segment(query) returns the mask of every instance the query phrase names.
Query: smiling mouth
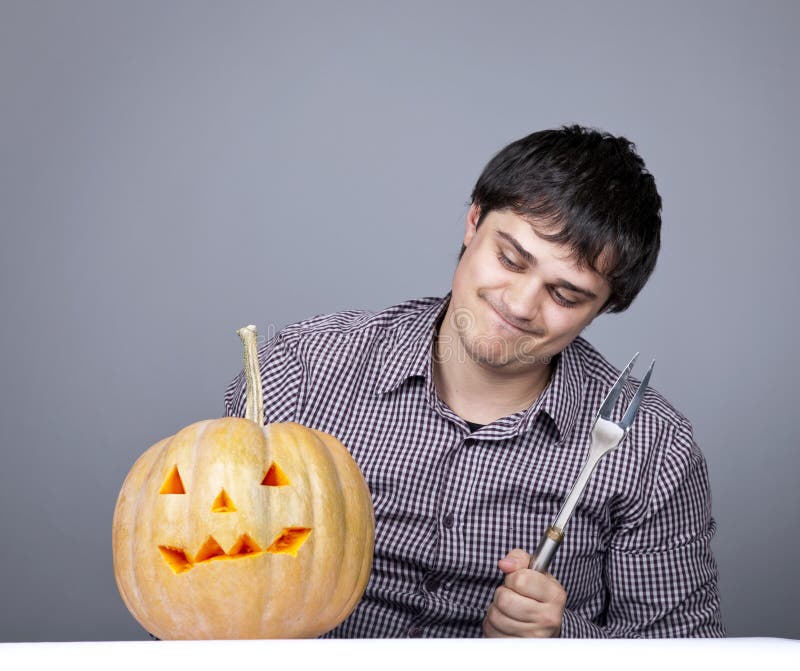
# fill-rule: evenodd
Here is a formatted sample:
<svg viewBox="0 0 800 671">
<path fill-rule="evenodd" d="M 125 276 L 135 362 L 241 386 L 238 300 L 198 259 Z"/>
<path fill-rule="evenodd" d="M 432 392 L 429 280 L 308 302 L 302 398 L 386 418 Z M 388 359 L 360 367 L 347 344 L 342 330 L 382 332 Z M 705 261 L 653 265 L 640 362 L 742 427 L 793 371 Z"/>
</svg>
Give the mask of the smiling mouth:
<svg viewBox="0 0 800 671">
<path fill-rule="evenodd" d="M 500 321 L 509 328 L 520 333 L 531 334 L 531 332 L 516 325 L 512 322 L 505 318 L 502 313 L 495 308 L 493 304 L 489 303 L 491 308 Z"/>
<path fill-rule="evenodd" d="M 159 545 L 158 548 L 163 558 L 175 574 L 187 572 L 195 566 L 215 561 L 250 558 L 266 554 L 288 554 L 296 557 L 298 550 L 305 542 L 313 529 L 302 527 L 290 527 L 282 530 L 269 547 L 263 549 L 247 534 L 241 535 L 229 551 L 225 552 L 212 535 L 208 537 L 193 561 L 188 557 L 184 548 L 164 545 Z"/>
</svg>

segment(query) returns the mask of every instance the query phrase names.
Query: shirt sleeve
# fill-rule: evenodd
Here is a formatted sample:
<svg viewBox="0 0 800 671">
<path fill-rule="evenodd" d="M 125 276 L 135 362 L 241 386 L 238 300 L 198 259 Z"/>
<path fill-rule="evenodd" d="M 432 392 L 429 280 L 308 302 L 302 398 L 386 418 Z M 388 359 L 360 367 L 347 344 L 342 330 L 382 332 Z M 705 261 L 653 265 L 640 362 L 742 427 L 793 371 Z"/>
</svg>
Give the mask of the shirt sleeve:
<svg viewBox="0 0 800 671">
<path fill-rule="evenodd" d="M 258 348 L 258 355 L 264 405 L 264 424 L 286 421 L 296 421 L 305 377 L 305 369 L 294 347 L 290 345 L 284 333 L 280 332 L 264 344 Z M 246 381 L 243 368 L 229 384 L 224 396 L 224 416 L 244 417 L 246 409 Z"/>
<path fill-rule="evenodd" d="M 654 488 L 646 511 L 635 523 L 623 524 L 614 536 L 607 551 L 604 573 L 609 602 L 604 623 L 598 624 L 572 611 L 564 610 L 561 637 L 593 638 L 724 637 L 725 631 L 721 620 L 717 567 L 710 549 L 710 541 L 716 530 L 716 524 L 711 514 L 711 500 L 706 461 L 693 439 L 691 426 L 685 421 L 676 431 L 660 462 Z"/>
</svg>

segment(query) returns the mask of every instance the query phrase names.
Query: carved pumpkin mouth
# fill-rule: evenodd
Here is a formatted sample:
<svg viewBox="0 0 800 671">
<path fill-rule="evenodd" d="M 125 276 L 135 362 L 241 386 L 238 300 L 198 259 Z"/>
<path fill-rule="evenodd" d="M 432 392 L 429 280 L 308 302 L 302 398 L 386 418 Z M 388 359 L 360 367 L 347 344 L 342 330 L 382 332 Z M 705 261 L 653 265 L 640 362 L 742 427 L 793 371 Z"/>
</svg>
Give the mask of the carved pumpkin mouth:
<svg viewBox="0 0 800 671">
<path fill-rule="evenodd" d="M 289 527 L 283 529 L 270 546 L 263 550 L 248 534 L 241 535 L 227 553 L 226 553 L 212 535 L 208 537 L 193 561 L 188 557 L 184 548 L 164 545 L 159 545 L 158 548 L 163 558 L 176 575 L 188 571 L 197 565 L 204 564 L 214 561 L 250 558 L 266 554 L 288 554 L 295 557 L 298 550 L 305 542 L 313 529 L 302 527 Z"/>
</svg>

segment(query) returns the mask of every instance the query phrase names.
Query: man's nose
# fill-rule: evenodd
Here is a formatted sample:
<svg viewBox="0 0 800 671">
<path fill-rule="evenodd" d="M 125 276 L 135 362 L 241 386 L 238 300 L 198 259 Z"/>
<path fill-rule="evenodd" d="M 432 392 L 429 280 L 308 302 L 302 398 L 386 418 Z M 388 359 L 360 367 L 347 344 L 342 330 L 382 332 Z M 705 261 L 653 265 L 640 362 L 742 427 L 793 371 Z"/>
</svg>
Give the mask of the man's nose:
<svg viewBox="0 0 800 671">
<path fill-rule="evenodd" d="M 521 282 L 508 288 L 504 295 L 504 302 L 507 312 L 506 317 L 516 325 L 523 329 L 530 328 L 540 311 L 546 292 L 543 282 L 537 279 L 528 279 L 525 283 Z"/>
</svg>

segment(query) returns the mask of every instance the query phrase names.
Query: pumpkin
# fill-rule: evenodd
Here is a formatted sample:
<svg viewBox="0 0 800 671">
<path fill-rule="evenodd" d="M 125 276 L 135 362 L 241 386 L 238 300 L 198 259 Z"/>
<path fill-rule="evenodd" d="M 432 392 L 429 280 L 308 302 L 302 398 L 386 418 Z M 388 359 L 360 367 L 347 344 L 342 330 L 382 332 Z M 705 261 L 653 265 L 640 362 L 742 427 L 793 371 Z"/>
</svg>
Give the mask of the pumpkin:
<svg viewBox="0 0 800 671">
<path fill-rule="evenodd" d="M 136 461 L 122 485 L 114 512 L 112 539 L 115 580 L 126 607 L 146 630 L 162 639 L 300 638 L 318 636 L 339 624 L 354 609 L 364 592 L 371 568 L 374 539 L 374 515 L 368 486 L 350 453 L 334 436 L 291 422 L 262 425 L 263 411 L 254 326 L 238 330 L 244 344 L 247 399 L 247 418 L 228 417 L 197 422 L 154 444 Z"/>
</svg>

